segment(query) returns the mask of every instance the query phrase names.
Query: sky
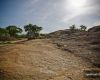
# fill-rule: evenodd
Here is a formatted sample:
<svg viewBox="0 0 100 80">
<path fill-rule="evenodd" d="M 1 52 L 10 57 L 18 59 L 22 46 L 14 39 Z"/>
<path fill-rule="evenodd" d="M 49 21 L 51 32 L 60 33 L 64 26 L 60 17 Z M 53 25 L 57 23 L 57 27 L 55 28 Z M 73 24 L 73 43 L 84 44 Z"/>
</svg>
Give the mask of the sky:
<svg viewBox="0 0 100 80">
<path fill-rule="evenodd" d="M 41 27 L 43 27 L 43 31 L 41 32 L 47 33 L 52 32 L 58 30 L 64 29 L 68 29 L 69 27 L 70 26 L 74 24 L 78 27 L 82 24 L 87 26 L 88 28 L 92 27 L 96 25 L 100 25 L 100 0 L 0 0 L 0 27 L 7 27 L 9 25 L 18 25 L 16 26 L 23 28 L 25 24 L 26 25 L 32 23 L 30 24 L 35 24 Z"/>
</svg>

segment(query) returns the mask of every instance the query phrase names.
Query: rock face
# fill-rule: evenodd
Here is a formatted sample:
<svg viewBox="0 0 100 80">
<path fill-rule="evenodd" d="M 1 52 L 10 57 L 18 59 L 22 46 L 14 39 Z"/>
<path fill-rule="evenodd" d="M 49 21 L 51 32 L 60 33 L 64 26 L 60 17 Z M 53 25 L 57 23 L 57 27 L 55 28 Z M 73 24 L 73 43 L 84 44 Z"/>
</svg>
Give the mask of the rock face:
<svg viewBox="0 0 100 80">
<path fill-rule="evenodd" d="M 88 30 L 90 32 L 100 32 L 100 25 L 98 26 L 93 27 Z"/>
<path fill-rule="evenodd" d="M 91 28 L 88 30 L 89 34 L 88 41 L 89 39 L 90 43 L 92 46 L 91 50 L 95 53 L 96 59 L 94 56 L 95 59 L 93 64 L 97 66 L 98 67 L 100 67 L 100 26 L 96 26 L 92 28 Z"/>
<path fill-rule="evenodd" d="M 54 44 L 55 44 L 60 48 L 76 55 L 77 56 L 79 56 L 88 61 L 94 64 L 95 66 L 100 67 L 100 61 L 99 57 L 100 59 L 100 53 L 99 55 L 100 51 L 100 26 L 96 26 L 91 28 L 87 31 L 86 32 L 82 32 L 70 33 L 70 35 L 67 33 L 70 31 L 66 30 L 58 31 L 48 34 L 52 37 L 50 37 Z M 58 46 L 59 45 L 61 46 Z"/>
<path fill-rule="evenodd" d="M 100 26 L 96 26 L 94 27 L 89 29 L 88 32 L 88 40 L 89 40 L 94 44 L 100 45 Z"/>
<path fill-rule="evenodd" d="M 69 35 L 70 34 L 70 30 L 68 29 L 64 30 L 62 30 L 56 31 L 51 33 L 46 36 L 48 38 L 58 38 L 63 36 L 64 35 Z"/>
<path fill-rule="evenodd" d="M 96 51 L 96 52 L 100 52 L 100 26 L 96 26 L 92 28 L 91 28 L 88 30 L 89 34 L 89 35 L 88 39 L 92 45 L 94 45 L 96 46 L 92 49 Z"/>
</svg>

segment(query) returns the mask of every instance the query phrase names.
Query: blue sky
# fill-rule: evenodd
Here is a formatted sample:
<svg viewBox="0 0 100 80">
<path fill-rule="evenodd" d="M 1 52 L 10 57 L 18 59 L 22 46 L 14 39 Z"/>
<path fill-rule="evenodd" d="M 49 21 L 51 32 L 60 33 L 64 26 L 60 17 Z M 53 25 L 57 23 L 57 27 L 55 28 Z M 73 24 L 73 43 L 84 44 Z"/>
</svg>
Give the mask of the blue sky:
<svg viewBox="0 0 100 80">
<path fill-rule="evenodd" d="M 82 24 L 86 25 L 89 28 L 95 25 L 100 25 L 100 0 L 0 0 L 0 27 L 5 27 L 9 25 L 16 25 L 22 28 L 23 28 L 23 26 L 30 23 L 39 25 L 39 26 L 43 27 L 43 31 L 41 32 L 50 32 L 62 29 L 65 29 L 74 24 L 76 24 L 76 26 L 78 26 Z"/>
</svg>

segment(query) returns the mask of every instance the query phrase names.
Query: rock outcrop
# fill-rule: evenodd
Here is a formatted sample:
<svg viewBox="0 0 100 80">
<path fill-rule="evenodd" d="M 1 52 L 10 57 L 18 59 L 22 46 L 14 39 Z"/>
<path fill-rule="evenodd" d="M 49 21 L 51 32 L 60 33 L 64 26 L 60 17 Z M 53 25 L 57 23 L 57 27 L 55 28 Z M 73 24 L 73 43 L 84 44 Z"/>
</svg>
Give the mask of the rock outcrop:
<svg viewBox="0 0 100 80">
<path fill-rule="evenodd" d="M 81 31 L 83 32 L 79 31 L 80 32 L 71 33 L 69 34 L 70 31 L 68 30 L 62 30 L 58 31 L 48 34 L 51 39 L 55 45 L 56 43 L 57 45 L 58 47 L 69 52 L 81 57 L 85 60 L 86 60 L 94 64 L 95 66 L 100 67 L 100 58 L 99 60 L 100 56 L 100 26 L 96 26 L 91 28 L 87 31 Z M 60 46 L 58 46 L 59 43 Z"/>
</svg>

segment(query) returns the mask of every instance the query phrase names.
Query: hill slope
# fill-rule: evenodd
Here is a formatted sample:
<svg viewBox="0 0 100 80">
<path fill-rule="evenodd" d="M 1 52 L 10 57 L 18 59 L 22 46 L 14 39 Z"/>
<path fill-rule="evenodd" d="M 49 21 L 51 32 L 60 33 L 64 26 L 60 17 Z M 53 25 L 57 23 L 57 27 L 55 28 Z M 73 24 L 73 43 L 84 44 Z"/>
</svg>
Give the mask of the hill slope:
<svg viewBox="0 0 100 80">
<path fill-rule="evenodd" d="M 94 64 L 95 66 L 100 67 L 100 53 L 99 55 L 100 51 L 100 26 L 96 26 L 94 27 L 89 29 L 88 31 L 84 32 L 80 32 L 72 33 L 68 30 L 62 30 L 58 31 L 48 34 L 49 38 L 51 39 L 53 43 L 57 45 L 59 48 L 64 50 L 68 52 L 70 52 L 77 56 L 79 56 L 88 61 Z"/>
</svg>

